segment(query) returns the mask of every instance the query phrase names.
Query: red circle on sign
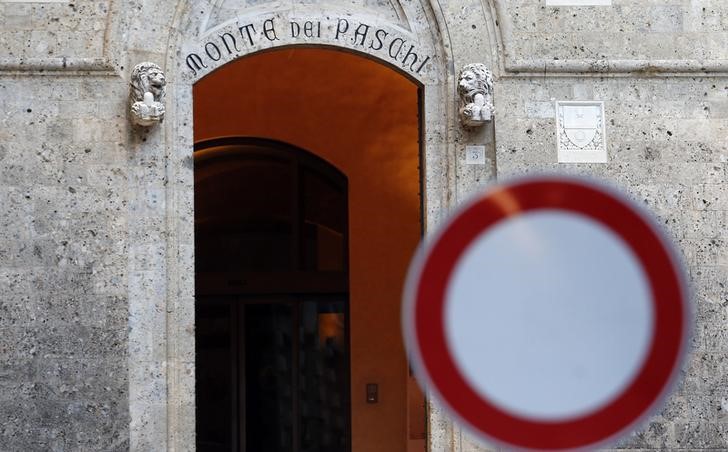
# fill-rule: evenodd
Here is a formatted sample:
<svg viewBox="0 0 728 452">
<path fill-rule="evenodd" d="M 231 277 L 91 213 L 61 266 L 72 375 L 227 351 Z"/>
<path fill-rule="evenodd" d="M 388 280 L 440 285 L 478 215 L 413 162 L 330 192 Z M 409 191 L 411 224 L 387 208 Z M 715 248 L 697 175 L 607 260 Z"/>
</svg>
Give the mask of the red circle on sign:
<svg viewBox="0 0 728 452">
<path fill-rule="evenodd" d="M 418 375 L 453 414 L 478 434 L 511 447 L 542 450 L 575 449 L 603 444 L 632 427 L 655 407 L 666 394 L 678 371 L 686 348 L 690 316 L 682 271 L 674 252 L 657 227 L 636 205 L 620 195 L 599 185 L 576 178 L 540 177 L 518 181 L 489 191 L 462 208 L 419 253 L 408 276 L 403 317 L 405 338 Z M 604 405 L 581 416 L 562 420 L 534 420 L 506 411 L 480 394 L 468 382 L 458 367 L 448 346 L 445 323 L 446 291 L 456 265 L 466 250 L 477 238 L 503 220 L 541 210 L 558 210 L 585 216 L 607 227 L 621 238 L 634 253 L 646 275 L 654 314 L 654 327 L 647 355 L 633 379 L 621 393 Z"/>
</svg>

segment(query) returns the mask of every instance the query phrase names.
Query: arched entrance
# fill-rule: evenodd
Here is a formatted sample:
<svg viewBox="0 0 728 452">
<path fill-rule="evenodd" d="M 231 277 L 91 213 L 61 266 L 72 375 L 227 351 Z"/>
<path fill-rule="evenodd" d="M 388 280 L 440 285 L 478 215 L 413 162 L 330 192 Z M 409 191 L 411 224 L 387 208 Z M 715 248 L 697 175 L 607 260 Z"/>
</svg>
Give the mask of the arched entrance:
<svg viewBox="0 0 728 452">
<path fill-rule="evenodd" d="M 425 420 L 424 398 L 409 373 L 400 333 L 400 295 L 408 262 L 422 234 L 420 152 L 422 86 L 400 72 L 368 58 L 330 48 L 288 47 L 251 55 L 227 64 L 199 81 L 194 88 L 196 261 L 198 439 L 230 437 L 218 450 L 198 442 L 199 450 L 374 451 L 425 450 Z M 201 409 L 222 403 L 227 408 L 213 421 Z M 220 391 L 227 380 L 229 389 Z"/>
<path fill-rule="evenodd" d="M 457 126 L 456 70 L 467 63 L 484 62 L 496 71 L 499 67 L 499 28 L 490 2 L 443 4 L 437 0 L 411 0 L 334 2 L 281 2 L 273 0 L 229 0 L 194 2 L 185 1 L 160 5 L 148 2 L 133 10 L 129 19 L 144 29 L 144 33 L 130 34 L 128 59 L 158 61 L 167 74 L 167 111 L 163 124 L 130 138 L 130 156 L 136 165 L 129 181 L 135 186 L 132 194 L 142 205 L 144 217 L 129 224 L 129 237 L 156 237 L 160 250 L 154 263 L 155 273 L 145 273 L 137 280 L 130 279 L 129 364 L 130 448 L 137 450 L 159 449 L 190 450 L 195 443 L 195 404 L 194 233 L 193 146 L 196 139 L 193 135 L 193 106 L 202 100 L 197 92 L 193 100 L 193 87 L 230 64 L 267 50 L 310 45 L 324 45 L 355 52 L 401 69 L 421 85 L 421 168 L 424 230 L 432 230 L 470 189 L 495 175 L 495 146 L 492 130 L 468 131 Z M 460 447 L 458 431 L 436 405 L 428 405 L 431 450 Z M 481 169 L 464 163 L 465 145 L 488 145 L 491 165 Z M 300 120 L 281 107 L 267 121 L 295 121 Z M 366 431 L 366 423 L 352 416 L 352 430 Z M 313 151 L 318 149 L 286 139 L 282 140 Z M 352 394 L 359 391 L 352 373 Z M 197 57 L 202 58 L 202 69 L 196 70 Z M 345 170 L 339 163 L 325 157 L 339 169 Z M 460 27 L 463 16 L 471 26 Z M 456 34 L 451 29 L 453 23 L 459 24 Z M 410 49 L 419 56 L 416 65 Z M 398 421 L 392 429 L 404 430 Z M 232 132 L 227 135 L 259 136 Z M 352 352 L 358 347 L 352 340 Z"/>
</svg>

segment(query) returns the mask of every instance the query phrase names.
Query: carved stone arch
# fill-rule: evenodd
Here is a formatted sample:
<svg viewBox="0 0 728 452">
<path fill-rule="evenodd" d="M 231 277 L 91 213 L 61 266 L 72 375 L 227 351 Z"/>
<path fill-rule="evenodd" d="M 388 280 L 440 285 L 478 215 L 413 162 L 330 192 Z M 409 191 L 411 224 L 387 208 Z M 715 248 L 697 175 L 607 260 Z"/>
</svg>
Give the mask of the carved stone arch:
<svg viewBox="0 0 728 452">
<path fill-rule="evenodd" d="M 423 88 L 423 131 L 424 222 L 428 231 L 466 194 L 473 181 L 486 181 L 494 175 L 494 145 L 492 126 L 476 131 L 462 130 L 457 120 L 456 74 L 459 68 L 468 63 L 483 62 L 494 67 L 497 55 L 490 0 L 450 0 L 443 5 L 437 0 L 392 0 L 372 9 L 365 0 L 348 1 L 345 9 L 335 1 L 301 4 L 294 0 L 251 1 L 247 0 L 179 0 L 175 7 L 165 6 L 156 10 L 135 10 L 127 20 L 133 23 L 142 23 L 149 17 L 162 24 L 145 35 L 145 41 L 160 48 L 138 53 L 151 60 L 157 55 L 167 77 L 167 109 L 164 124 L 132 140 L 140 159 L 164 162 L 164 184 L 161 189 L 166 233 L 164 237 L 166 280 L 158 282 L 157 293 L 164 298 L 164 311 L 141 327 L 138 319 L 130 320 L 129 374 L 131 426 L 130 443 L 132 450 L 188 450 L 194 447 L 195 410 L 194 403 L 194 287 L 193 168 L 192 86 L 200 78 L 229 62 L 266 49 L 297 45 L 322 45 L 362 54 L 396 68 L 418 82 Z M 440 450 L 440 444 L 452 444 L 455 430 L 436 407 L 431 407 L 430 440 L 435 450 Z M 492 164 L 476 171 L 464 165 L 464 148 L 469 143 L 493 147 L 487 154 Z M 149 328 L 159 333 L 160 365 L 148 365 L 141 357 L 145 352 L 134 344 L 146 342 Z M 130 290 L 130 313 L 146 312 L 149 292 Z M 143 233 L 144 223 L 130 226 L 130 234 Z M 294 37 L 291 22 L 299 23 L 303 36 Z M 188 63 L 192 53 L 201 59 L 199 66 Z M 307 37 L 304 31 L 306 20 L 313 23 Z M 348 29 L 336 36 L 343 26 L 342 19 L 348 21 Z M 375 35 L 378 30 L 384 42 L 381 49 Z M 368 25 L 370 34 L 361 39 Z M 160 11 L 166 11 L 167 17 L 159 17 Z M 393 39 L 397 44 L 389 52 Z"/>
</svg>

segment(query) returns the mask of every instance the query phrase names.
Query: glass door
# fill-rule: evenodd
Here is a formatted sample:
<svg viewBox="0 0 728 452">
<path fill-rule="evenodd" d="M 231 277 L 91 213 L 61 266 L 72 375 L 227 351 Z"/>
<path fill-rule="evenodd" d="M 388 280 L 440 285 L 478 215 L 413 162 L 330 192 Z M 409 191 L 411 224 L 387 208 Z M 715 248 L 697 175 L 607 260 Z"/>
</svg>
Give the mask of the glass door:
<svg viewBox="0 0 728 452">
<path fill-rule="evenodd" d="M 309 297 L 302 299 L 298 306 L 298 343 L 295 348 L 297 352 L 296 384 L 297 396 L 296 404 L 298 447 L 297 452 L 336 452 L 348 450 L 349 400 L 349 366 L 346 304 L 344 300 L 333 298 L 317 300 Z"/>
<path fill-rule="evenodd" d="M 348 371 L 349 367 L 346 300 L 337 296 L 315 297 L 310 296 L 268 298 L 244 296 L 240 297 L 209 297 L 197 302 L 198 410 L 198 451 L 340 452 L 348 448 L 349 434 Z"/>
</svg>

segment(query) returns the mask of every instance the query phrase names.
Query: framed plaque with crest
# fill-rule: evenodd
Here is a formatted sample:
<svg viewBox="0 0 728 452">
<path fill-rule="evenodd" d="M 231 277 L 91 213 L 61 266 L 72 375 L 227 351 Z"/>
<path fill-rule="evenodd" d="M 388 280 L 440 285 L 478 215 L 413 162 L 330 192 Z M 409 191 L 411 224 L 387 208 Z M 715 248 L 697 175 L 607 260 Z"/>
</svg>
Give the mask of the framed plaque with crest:
<svg viewBox="0 0 728 452">
<path fill-rule="evenodd" d="M 556 101 L 556 106 L 558 157 L 559 163 L 607 163 L 604 111 L 604 101 Z"/>
</svg>

